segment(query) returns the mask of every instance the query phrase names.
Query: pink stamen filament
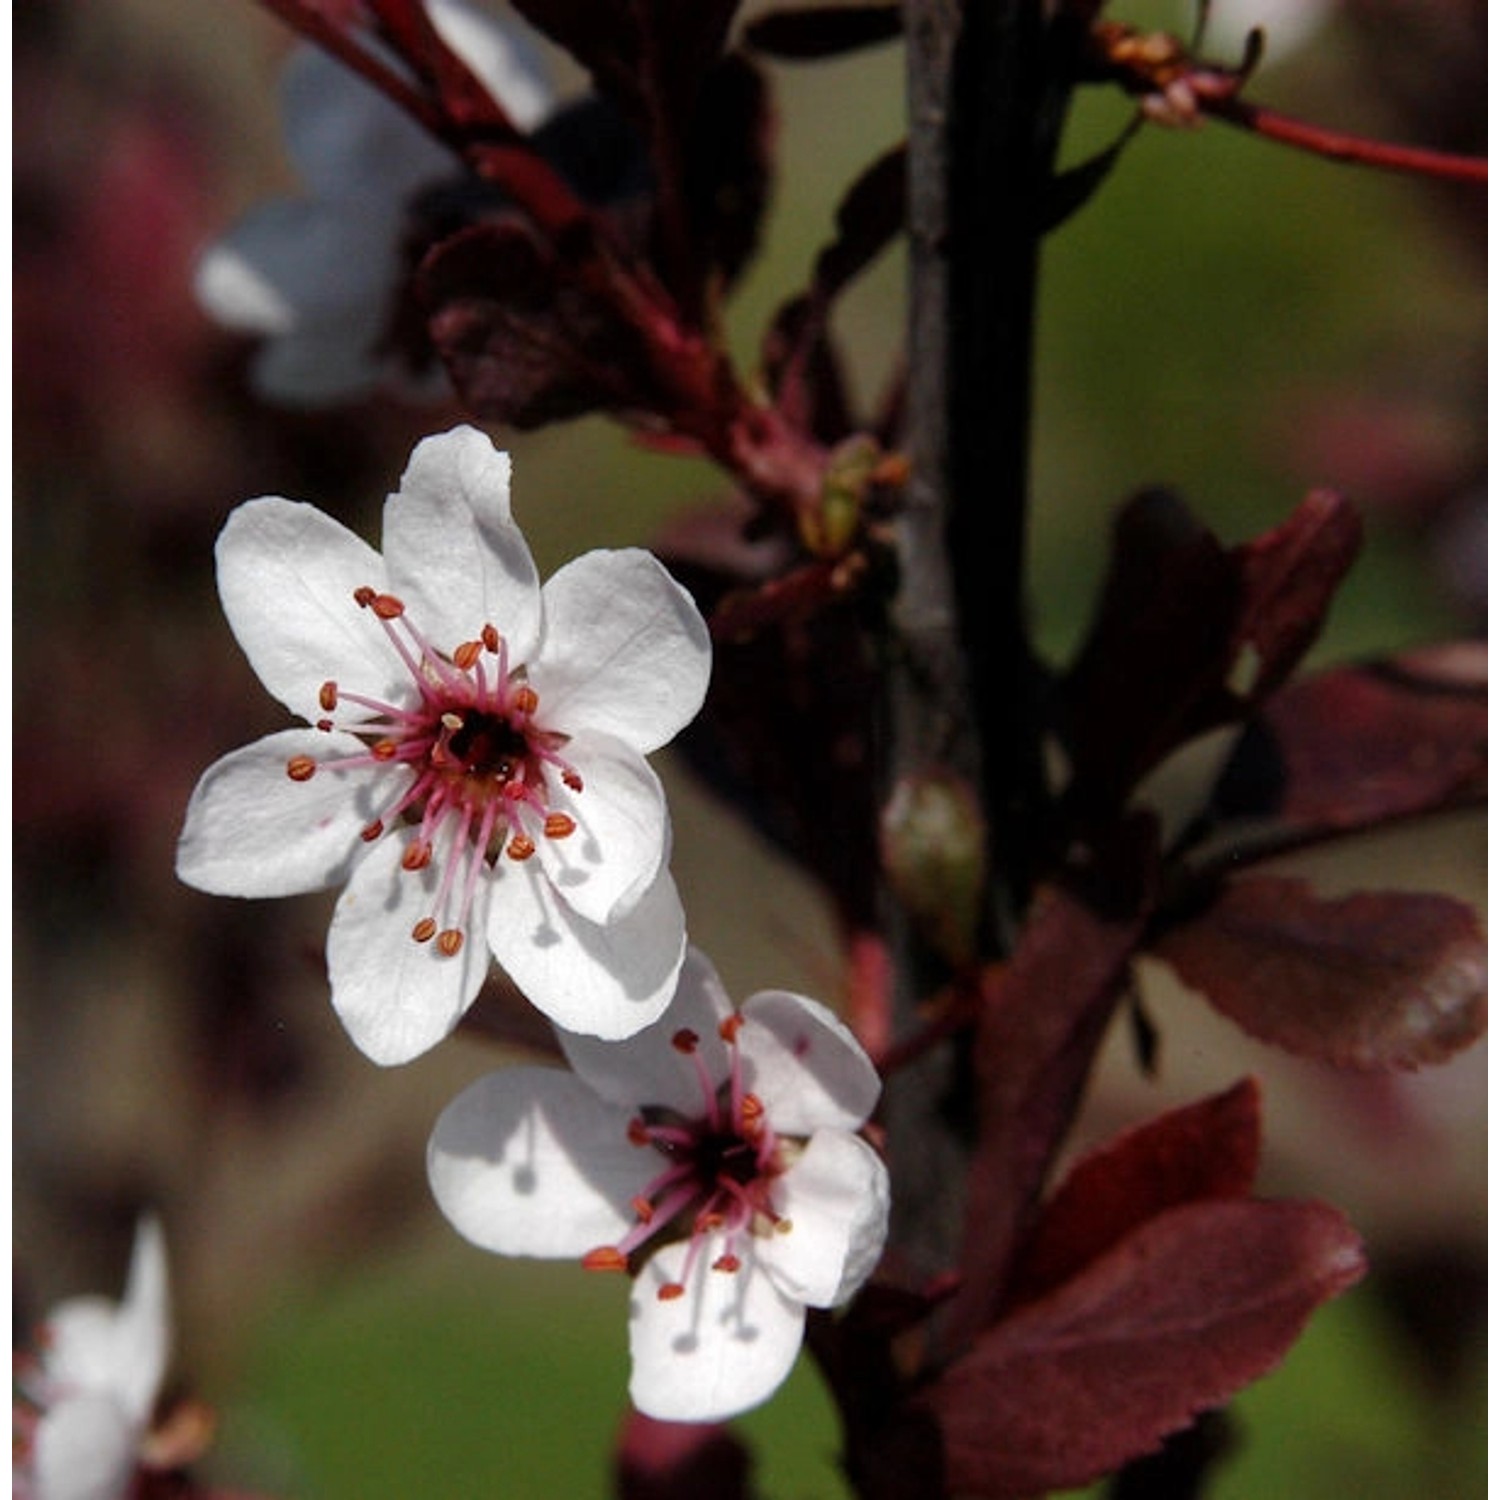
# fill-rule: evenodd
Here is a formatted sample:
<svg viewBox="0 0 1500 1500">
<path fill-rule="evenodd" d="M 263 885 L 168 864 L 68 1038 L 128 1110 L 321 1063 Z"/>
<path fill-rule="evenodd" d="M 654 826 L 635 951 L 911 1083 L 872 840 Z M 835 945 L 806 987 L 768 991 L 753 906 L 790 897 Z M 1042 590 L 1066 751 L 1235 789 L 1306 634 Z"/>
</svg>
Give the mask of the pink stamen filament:
<svg viewBox="0 0 1500 1500">
<path fill-rule="evenodd" d="M 719 1029 L 729 1052 L 728 1080 L 717 1087 L 704 1061 L 697 1033 L 688 1027 L 673 1034 L 671 1045 L 691 1061 L 704 1102 L 702 1117 L 690 1124 L 675 1117 L 652 1124 L 643 1115 L 632 1118 L 626 1133 L 633 1145 L 653 1147 L 670 1162 L 630 1201 L 636 1222 L 613 1249 L 598 1250 L 585 1262 L 599 1268 L 623 1264 L 644 1245 L 672 1229 L 691 1209 L 681 1280 L 659 1286 L 658 1297 L 666 1301 L 681 1296 L 711 1236 L 721 1236 L 721 1247 L 710 1267 L 723 1273 L 735 1273 L 743 1267 L 742 1244 L 761 1222 L 772 1228 L 783 1222 L 770 1205 L 767 1185 L 781 1170 L 780 1141 L 766 1120 L 764 1106 L 755 1094 L 746 1091 L 737 1040 L 740 1026 L 736 1016 Z"/>
<path fill-rule="evenodd" d="M 373 613 L 412 679 L 419 698 L 408 708 L 325 681 L 319 691 L 319 730 L 347 732 L 367 742 L 361 753 L 324 760 L 298 755 L 287 761 L 288 776 L 300 783 L 322 770 L 342 771 L 404 766 L 414 774 L 359 831 L 364 842 L 374 843 L 402 820 L 417 828 L 401 859 L 404 870 L 417 873 L 430 865 L 434 850 L 446 842 L 435 903 L 412 930 L 416 942 L 438 937 L 439 952 L 457 953 L 487 867 L 503 856 L 519 862 L 534 856 L 539 838 L 562 839 L 576 831 L 574 817 L 550 807 L 542 773 L 550 766 L 573 791 L 582 790 L 581 776 L 559 753 L 569 737 L 533 723 L 540 702 L 521 665 L 512 672 L 507 641 L 490 622 L 446 657 L 416 628 L 399 597 L 365 586 L 353 591 L 356 605 Z M 339 723 L 332 715 L 340 706 L 368 715 L 351 723 Z"/>
</svg>

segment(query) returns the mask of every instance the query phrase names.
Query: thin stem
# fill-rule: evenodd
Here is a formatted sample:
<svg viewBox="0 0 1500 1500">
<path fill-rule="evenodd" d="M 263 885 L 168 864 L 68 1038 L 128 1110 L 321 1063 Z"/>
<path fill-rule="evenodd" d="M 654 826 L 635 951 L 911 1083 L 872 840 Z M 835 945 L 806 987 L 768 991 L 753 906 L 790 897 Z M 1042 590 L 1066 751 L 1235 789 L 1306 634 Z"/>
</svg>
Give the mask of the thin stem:
<svg viewBox="0 0 1500 1500">
<path fill-rule="evenodd" d="M 1204 113 L 1270 140 L 1336 160 L 1443 179 L 1481 183 L 1487 182 L 1487 161 L 1483 159 L 1378 141 L 1331 130 L 1278 113 L 1240 98 L 1199 101 Z"/>
</svg>

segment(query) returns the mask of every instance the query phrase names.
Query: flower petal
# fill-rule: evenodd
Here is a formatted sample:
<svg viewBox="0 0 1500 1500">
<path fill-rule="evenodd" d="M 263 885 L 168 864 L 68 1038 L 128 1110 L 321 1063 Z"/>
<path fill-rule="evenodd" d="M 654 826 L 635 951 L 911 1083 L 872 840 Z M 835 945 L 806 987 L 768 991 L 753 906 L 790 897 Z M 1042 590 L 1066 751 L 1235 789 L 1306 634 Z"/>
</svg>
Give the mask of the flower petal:
<svg viewBox="0 0 1500 1500">
<path fill-rule="evenodd" d="M 202 775 L 189 802 L 177 855 L 177 874 L 189 885 L 214 894 L 254 897 L 282 896 L 326 888 L 346 880 L 355 856 L 363 850 L 359 832 L 379 814 L 376 798 L 384 786 L 405 780 L 384 768 L 320 769 L 307 781 L 293 781 L 287 774 L 288 761 L 299 755 L 323 761 L 337 755 L 362 753 L 364 746 L 353 736 L 295 728 L 268 736 L 220 758 Z"/>
<path fill-rule="evenodd" d="M 692 719 L 702 705 L 711 669 L 711 647 L 706 624 L 691 598 L 651 553 L 634 548 L 586 553 L 557 570 L 543 588 L 545 632 L 540 650 L 530 665 L 530 680 L 559 727 L 603 729 L 645 754 L 666 743 Z"/>
<path fill-rule="evenodd" d="M 416 873 L 402 868 L 403 840 L 388 834 L 355 866 L 350 882 L 337 904 L 329 932 L 327 951 L 334 1008 L 356 1045 L 377 1064 L 390 1065 L 410 1061 L 450 1034 L 478 992 L 489 965 L 483 935 L 489 881 L 480 878 L 462 947 L 453 957 L 442 955 L 435 941 L 417 943 L 410 934 L 419 920 L 434 914 L 442 860 L 437 854 L 427 868 Z"/>
<path fill-rule="evenodd" d="M 411 695 L 409 679 L 378 621 L 353 601 L 354 590 L 364 585 L 384 589 L 387 572 L 378 553 L 335 520 L 311 506 L 267 496 L 242 504 L 230 516 L 217 542 L 218 583 L 225 614 L 239 644 L 266 688 L 295 714 L 312 723 L 323 715 L 317 697 L 325 680 L 392 702 Z"/>
<path fill-rule="evenodd" d="M 428 0 L 433 22 L 445 42 L 464 60 L 521 131 L 529 131 L 540 123 L 553 104 L 553 92 L 547 80 L 542 54 L 521 27 L 502 25 L 497 18 L 454 0 Z"/>
<path fill-rule="evenodd" d="M 559 1032 L 559 1041 L 570 1066 L 600 1097 L 631 1109 L 646 1105 L 666 1106 L 694 1119 L 704 1114 L 705 1100 L 698 1072 L 691 1060 L 672 1046 L 672 1036 L 685 1027 L 699 1037 L 699 1056 L 714 1087 L 729 1077 L 728 1052 L 718 1031 L 719 1023 L 732 1013 L 732 1005 L 712 965 L 701 951 L 688 947 L 671 1005 L 655 1024 L 622 1041 L 606 1041 L 565 1031 Z"/>
<path fill-rule="evenodd" d="M 402 199 L 420 184 L 459 174 L 459 160 L 377 89 L 320 48 L 305 45 L 292 51 L 280 79 L 280 107 L 286 148 L 299 177 L 314 193 L 330 198 L 348 197 L 351 193 L 378 193 L 392 204 L 393 218 Z"/>
<path fill-rule="evenodd" d="M 126 1493 L 136 1463 L 141 1431 L 119 1404 L 108 1395 L 90 1392 L 61 1399 L 42 1417 L 36 1429 L 33 1471 L 36 1486 L 29 1492 L 18 1484 L 14 1494 L 34 1493 L 38 1500 L 117 1500 Z"/>
<path fill-rule="evenodd" d="M 630 1200 L 644 1188 L 659 1157 L 628 1142 L 629 1111 L 600 1101 L 581 1080 L 559 1069 L 518 1066 L 480 1078 L 450 1103 L 439 1118 L 428 1146 L 428 1178 L 439 1206 L 458 1231 L 475 1244 L 501 1254 L 554 1258 L 580 1256 L 600 1245 L 617 1241 L 635 1223 Z"/>
<path fill-rule="evenodd" d="M 165 1241 L 160 1222 L 153 1216 L 145 1216 L 138 1224 L 128 1279 L 116 1322 L 116 1375 L 112 1386 L 125 1408 L 144 1426 L 149 1420 L 166 1371 L 170 1342 L 170 1302 Z"/>
<path fill-rule="evenodd" d="M 414 450 L 397 492 L 385 502 L 383 539 L 392 590 L 406 602 L 412 622 L 439 649 L 450 654 L 461 642 L 476 638 L 486 623 L 493 624 L 507 642 L 510 667 L 521 666 L 533 649 L 540 620 L 540 587 L 531 552 L 510 513 L 510 458 L 477 429 L 463 425 L 421 441 Z"/>
<path fill-rule="evenodd" d="M 552 809 L 572 816 L 576 829 L 564 838 L 538 838 L 537 858 L 564 903 L 593 923 L 606 923 L 628 910 L 653 883 L 666 854 L 669 828 L 666 801 L 659 779 L 639 753 L 606 734 L 586 730 L 570 740 L 563 753 L 582 778 L 583 792 L 574 794 L 555 777 L 548 798 Z"/>
<path fill-rule="evenodd" d="M 805 1319 L 804 1305 L 784 1296 L 752 1263 L 732 1274 L 710 1269 L 719 1244 L 714 1238 L 700 1245 L 691 1271 L 686 1268 L 688 1244 L 682 1241 L 665 1247 L 649 1260 L 634 1284 L 630 1303 L 631 1399 L 640 1411 L 659 1420 L 701 1422 L 723 1420 L 756 1406 L 771 1396 L 791 1371 L 800 1348 Z M 673 1300 L 660 1300 L 658 1290 L 667 1283 L 683 1283 L 686 1292 Z"/>
<path fill-rule="evenodd" d="M 363 196 L 339 202 L 313 198 L 277 198 L 258 205 L 201 256 L 195 271 L 195 293 L 207 312 L 226 327 L 249 333 L 284 335 L 313 322 L 336 323 L 357 314 L 364 331 L 365 359 L 381 332 L 398 267 L 396 244 L 397 215 L 393 205 L 380 198 Z"/>
<path fill-rule="evenodd" d="M 809 1305 L 828 1308 L 845 1300 L 873 1271 L 885 1243 L 889 1205 L 889 1181 L 886 1167 L 874 1150 L 862 1139 L 837 1129 L 816 1131 L 789 1170 L 779 1180 L 776 1206 L 791 1228 L 754 1241 L 756 1258 L 783 1293 Z"/>
<path fill-rule="evenodd" d="M 488 934 L 493 954 L 524 994 L 560 1028 L 612 1040 L 627 1038 L 657 1019 L 671 1002 L 685 951 L 685 919 L 677 891 L 665 862 L 652 885 L 630 912 L 604 927 L 587 921 L 561 902 L 533 858 L 520 865 L 503 860 L 491 901 Z"/>
<path fill-rule="evenodd" d="M 750 997 L 742 1008 L 745 1024 L 739 1036 L 748 1087 L 760 1097 L 775 1128 L 781 1134 L 808 1135 L 820 1127 L 855 1129 L 870 1116 L 882 1087 L 875 1068 L 850 1030 L 827 1008 L 798 994 L 767 990 Z"/>
</svg>

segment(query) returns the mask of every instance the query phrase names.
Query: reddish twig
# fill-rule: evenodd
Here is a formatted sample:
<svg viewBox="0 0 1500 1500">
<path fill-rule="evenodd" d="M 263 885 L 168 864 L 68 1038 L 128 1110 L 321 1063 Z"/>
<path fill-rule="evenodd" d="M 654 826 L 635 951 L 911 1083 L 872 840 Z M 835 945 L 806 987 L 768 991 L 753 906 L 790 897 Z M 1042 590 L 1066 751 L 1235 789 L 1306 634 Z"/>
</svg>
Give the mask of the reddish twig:
<svg viewBox="0 0 1500 1500">
<path fill-rule="evenodd" d="M 1206 114 L 1265 138 L 1335 160 L 1443 179 L 1481 183 L 1487 182 L 1487 160 L 1416 147 L 1408 147 L 1334 131 L 1275 112 L 1237 97 L 1216 99 L 1199 96 L 1199 106 Z"/>
</svg>

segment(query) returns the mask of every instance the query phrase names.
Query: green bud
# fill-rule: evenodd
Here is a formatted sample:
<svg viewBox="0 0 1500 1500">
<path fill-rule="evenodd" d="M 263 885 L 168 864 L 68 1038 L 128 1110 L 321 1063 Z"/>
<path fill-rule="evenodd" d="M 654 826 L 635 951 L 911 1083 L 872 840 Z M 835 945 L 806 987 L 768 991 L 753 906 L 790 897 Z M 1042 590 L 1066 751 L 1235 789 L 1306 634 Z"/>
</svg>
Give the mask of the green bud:
<svg viewBox="0 0 1500 1500">
<path fill-rule="evenodd" d="M 925 940 L 955 967 L 973 961 L 985 879 L 986 830 L 978 800 L 968 783 L 947 769 L 935 768 L 900 779 L 881 814 L 882 859 L 890 884 Z"/>
</svg>

